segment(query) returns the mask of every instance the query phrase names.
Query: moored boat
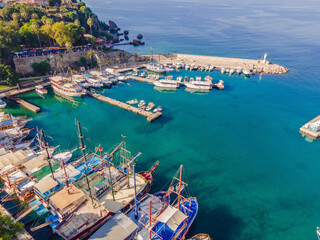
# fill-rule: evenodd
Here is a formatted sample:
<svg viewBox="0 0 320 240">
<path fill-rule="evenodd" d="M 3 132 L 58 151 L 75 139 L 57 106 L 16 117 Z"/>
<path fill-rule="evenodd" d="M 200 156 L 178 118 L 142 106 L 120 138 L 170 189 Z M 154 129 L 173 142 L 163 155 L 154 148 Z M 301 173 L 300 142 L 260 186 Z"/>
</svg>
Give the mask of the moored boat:
<svg viewBox="0 0 320 240">
<path fill-rule="evenodd" d="M 202 81 L 200 80 L 202 79 L 197 77 L 195 81 L 192 77 L 190 80 L 190 81 L 185 83 L 185 86 L 188 88 L 198 90 L 211 90 L 212 88 L 212 82 L 210 81 Z"/>
<path fill-rule="evenodd" d="M 130 100 L 126 102 L 126 103 L 131 105 L 139 103 L 138 102 L 138 100 L 136 99 L 132 99 L 134 100 Z"/>
<path fill-rule="evenodd" d="M 146 110 L 146 111 L 150 111 L 154 108 L 155 104 L 151 102 L 147 105 Z"/>
<path fill-rule="evenodd" d="M 219 82 L 215 84 L 213 84 L 217 89 L 222 90 L 224 89 L 224 81 L 223 80 L 219 80 Z"/>
<path fill-rule="evenodd" d="M 159 64 L 148 64 L 146 67 L 148 70 L 159 73 L 165 73 L 169 70 L 163 66 Z"/>
<path fill-rule="evenodd" d="M 47 94 L 47 90 L 41 85 L 37 85 L 35 88 L 35 90 L 38 94 L 43 95 Z"/>
<path fill-rule="evenodd" d="M 80 86 L 76 83 L 71 82 L 73 81 L 66 81 L 69 79 L 65 79 L 61 76 L 55 76 L 50 78 L 51 85 L 56 94 L 57 93 L 70 97 L 81 97 L 85 95 L 86 95 L 86 90 Z"/>
<path fill-rule="evenodd" d="M 160 112 L 162 111 L 162 107 L 161 106 L 157 106 L 153 111 L 153 113 Z"/>
<path fill-rule="evenodd" d="M 153 82 L 155 86 L 168 89 L 175 89 L 179 88 L 180 84 L 179 82 L 168 77 L 168 78 L 158 80 Z"/>
<path fill-rule="evenodd" d="M 5 108 L 7 105 L 7 103 L 1 99 L 0 100 L 0 108 Z"/>
</svg>

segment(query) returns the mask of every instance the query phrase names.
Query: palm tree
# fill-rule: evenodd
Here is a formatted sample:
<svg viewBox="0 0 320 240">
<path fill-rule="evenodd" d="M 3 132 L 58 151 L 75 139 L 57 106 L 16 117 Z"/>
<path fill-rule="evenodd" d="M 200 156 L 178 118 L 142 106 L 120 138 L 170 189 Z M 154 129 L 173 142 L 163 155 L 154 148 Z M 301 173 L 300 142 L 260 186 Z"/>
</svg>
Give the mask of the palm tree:
<svg viewBox="0 0 320 240">
<path fill-rule="evenodd" d="M 16 22 L 18 22 L 19 18 L 19 14 L 17 13 L 13 13 L 12 15 L 12 19 Z"/>
<path fill-rule="evenodd" d="M 33 22 L 32 25 L 33 30 L 36 32 L 38 38 L 40 49 L 41 47 L 41 43 L 39 35 L 39 27 L 37 23 L 35 22 Z"/>
<path fill-rule="evenodd" d="M 111 62 L 110 58 L 107 58 L 106 61 L 106 65 L 109 66 Z"/>
<path fill-rule="evenodd" d="M 120 64 L 120 60 L 119 56 L 116 60 L 118 64 L 119 66 Z"/>
<path fill-rule="evenodd" d="M 87 20 L 87 24 L 90 26 L 91 36 L 92 34 L 92 30 L 93 22 L 92 18 L 89 17 Z"/>
<path fill-rule="evenodd" d="M 87 55 L 87 56 L 90 60 L 91 64 L 91 69 L 92 67 L 93 62 L 92 64 L 94 54 L 93 50 L 88 50 Z"/>
<path fill-rule="evenodd" d="M 101 62 L 99 58 L 97 60 L 97 64 L 99 67 L 101 72 Z"/>
<path fill-rule="evenodd" d="M 26 21 L 28 20 L 28 14 L 24 9 L 23 12 L 22 10 L 20 14 L 22 18 Z"/>
<path fill-rule="evenodd" d="M 135 62 L 136 62 L 138 58 L 138 54 L 136 52 L 134 55 Z"/>
<path fill-rule="evenodd" d="M 66 42 L 65 44 L 66 48 L 70 51 L 72 48 L 72 43 L 70 42 Z"/>
<path fill-rule="evenodd" d="M 127 54 L 125 57 L 126 62 L 128 62 L 129 58 L 129 56 Z"/>
</svg>

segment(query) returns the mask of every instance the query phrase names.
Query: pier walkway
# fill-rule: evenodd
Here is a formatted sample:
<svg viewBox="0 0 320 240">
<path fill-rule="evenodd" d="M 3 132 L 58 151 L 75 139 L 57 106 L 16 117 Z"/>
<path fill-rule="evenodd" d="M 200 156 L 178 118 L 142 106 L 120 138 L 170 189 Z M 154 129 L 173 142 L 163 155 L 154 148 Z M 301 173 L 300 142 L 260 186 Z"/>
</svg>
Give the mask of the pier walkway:
<svg viewBox="0 0 320 240">
<path fill-rule="evenodd" d="M 139 115 L 146 117 L 148 122 L 151 122 L 162 116 L 162 113 L 160 112 L 155 113 L 143 110 L 125 103 L 119 101 L 96 93 L 88 92 L 88 96 L 90 96 L 99 100 L 110 104 L 135 113 Z"/>
<path fill-rule="evenodd" d="M 25 108 L 35 113 L 37 113 L 41 111 L 42 110 L 38 107 L 22 99 L 15 96 L 7 96 L 7 100 L 8 99 L 15 102 Z"/>
</svg>

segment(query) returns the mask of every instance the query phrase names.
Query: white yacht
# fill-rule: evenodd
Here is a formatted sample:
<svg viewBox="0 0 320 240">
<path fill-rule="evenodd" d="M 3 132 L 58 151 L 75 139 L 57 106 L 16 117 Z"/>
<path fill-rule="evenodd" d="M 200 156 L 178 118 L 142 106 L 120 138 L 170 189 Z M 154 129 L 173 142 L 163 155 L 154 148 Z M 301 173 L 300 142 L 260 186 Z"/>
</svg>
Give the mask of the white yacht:
<svg viewBox="0 0 320 240">
<path fill-rule="evenodd" d="M 83 75 L 86 80 L 90 83 L 91 83 L 91 86 L 95 88 L 99 88 L 103 87 L 103 84 L 100 79 L 99 79 L 91 74 L 88 73 Z"/>
<path fill-rule="evenodd" d="M 49 78 L 53 89 L 56 93 L 71 97 L 80 97 L 84 96 L 87 92 L 87 91 L 76 83 L 74 83 L 69 79 L 64 78 L 61 76 L 54 76 Z"/>
<path fill-rule="evenodd" d="M 105 76 L 107 75 L 102 72 L 98 71 L 90 71 L 90 75 L 91 74 L 99 80 L 100 80 L 104 87 L 108 87 L 111 86 L 112 82 L 109 77 Z"/>
<path fill-rule="evenodd" d="M 198 76 L 196 80 L 195 81 L 192 77 L 190 80 L 190 81 L 185 83 L 185 86 L 190 89 L 201 90 L 211 90 L 212 88 L 212 82 L 210 81 L 203 81 L 199 80 Z"/>
<path fill-rule="evenodd" d="M 167 68 L 166 68 L 163 66 L 159 64 L 150 64 L 146 66 L 147 69 L 154 72 L 161 73 L 165 73 L 167 72 Z"/>
<path fill-rule="evenodd" d="M 168 89 L 175 89 L 179 88 L 180 84 L 176 80 L 172 80 L 172 79 L 167 78 L 165 79 L 161 79 L 157 81 L 155 81 L 153 82 L 155 86 Z"/>
</svg>

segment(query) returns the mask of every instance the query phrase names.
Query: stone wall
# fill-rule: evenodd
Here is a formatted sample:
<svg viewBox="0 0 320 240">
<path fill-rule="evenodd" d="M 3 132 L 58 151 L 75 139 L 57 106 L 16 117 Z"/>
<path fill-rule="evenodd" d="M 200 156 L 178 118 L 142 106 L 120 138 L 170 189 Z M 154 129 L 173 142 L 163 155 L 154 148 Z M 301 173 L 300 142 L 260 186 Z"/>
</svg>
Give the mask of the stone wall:
<svg viewBox="0 0 320 240">
<path fill-rule="evenodd" d="M 87 59 L 88 66 L 90 66 L 89 62 L 90 62 L 86 51 L 80 51 L 78 52 L 73 52 L 62 54 L 53 54 L 40 56 L 36 56 L 21 58 L 14 58 L 14 62 L 17 73 L 23 76 L 29 75 L 33 73 L 32 63 L 38 63 L 44 61 L 49 61 L 50 65 L 52 71 L 61 71 L 61 69 L 65 69 L 64 70 L 70 66 L 80 66 L 80 57 L 86 57 Z M 94 51 L 94 59 L 99 59 L 103 68 L 104 66 L 105 68 L 107 59 L 109 58 L 111 65 L 117 64 L 116 59 L 120 58 L 121 62 L 125 62 L 125 56 L 129 56 L 129 63 L 135 60 L 128 52 L 120 51 L 107 51 L 109 52 Z"/>
</svg>

